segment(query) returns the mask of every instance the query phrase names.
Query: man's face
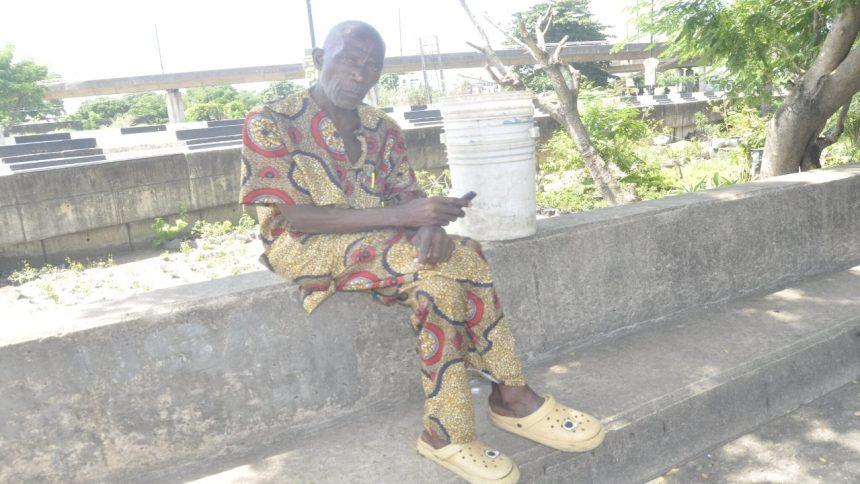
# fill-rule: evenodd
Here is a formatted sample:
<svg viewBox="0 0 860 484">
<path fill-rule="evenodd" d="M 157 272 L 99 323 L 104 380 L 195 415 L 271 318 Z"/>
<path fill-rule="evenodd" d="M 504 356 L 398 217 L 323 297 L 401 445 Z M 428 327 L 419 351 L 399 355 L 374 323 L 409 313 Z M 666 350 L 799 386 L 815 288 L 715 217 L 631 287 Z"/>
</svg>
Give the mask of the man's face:
<svg viewBox="0 0 860 484">
<path fill-rule="evenodd" d="M 362 33 L 346 33 L 325 52 L 320 49 L 314 50 L 314 59 L 320 74 L 318 84 L 329 99 L 338 107 L 346 109 L 355 109 L 362 101 L 368 92 L 377 82 L 381 73 L 384 56 L 383 47 L 370 36 Z"/>
</svg>

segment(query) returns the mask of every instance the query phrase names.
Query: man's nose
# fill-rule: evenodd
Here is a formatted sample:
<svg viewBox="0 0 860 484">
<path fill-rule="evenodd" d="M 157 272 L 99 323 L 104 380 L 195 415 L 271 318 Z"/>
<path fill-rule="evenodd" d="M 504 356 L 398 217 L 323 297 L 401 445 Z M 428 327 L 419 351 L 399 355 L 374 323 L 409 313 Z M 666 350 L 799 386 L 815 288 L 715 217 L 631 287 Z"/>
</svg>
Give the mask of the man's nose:
<svg viewBox="0 0 860 484">
<path fill-rule="evenodd" d="M 365 75 L 362 68 L 357 68 L 352 70 L 352 76 L 355 82 L 362 83 L 362 84 L 366 82 L 368 76 Z"/>
</svg>

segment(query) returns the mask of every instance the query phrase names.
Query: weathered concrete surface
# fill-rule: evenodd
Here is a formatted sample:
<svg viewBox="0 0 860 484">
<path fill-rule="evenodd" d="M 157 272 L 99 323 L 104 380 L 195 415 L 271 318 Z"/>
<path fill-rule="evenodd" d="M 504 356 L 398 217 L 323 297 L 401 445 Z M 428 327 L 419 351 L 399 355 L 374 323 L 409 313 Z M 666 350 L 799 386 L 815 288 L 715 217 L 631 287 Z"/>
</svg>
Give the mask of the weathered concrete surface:
<svg viewBox="0 0 860 484">
<path fill-rule="evenodd" d="M 670 469 L 648 484 L 666 484 L 707 481 L 716 482 L 788 482 L 800 484 L 825 483 L 855 484 L 860 473 L 860 378 L 784 416 L 774 420 L 731 442 L 711 450 L 691 461 Z"/>
<path fill-rule="evenodd" d="M 492 428 L 485 416 L 489 386 L 481 382 L 475 400 L 479 438 L 508 454 L 519 464 L 523 482 L 640 483 L 670 466 L 790 410 L 860 376 L 860 266 L 850 271 L 789 287 L 781 291 L 687 313 L 594 345 L 567 348 L 525 368 L 532 386 L 597 415 L 609 431 L 604 445 L 591 453 L 577 455 L 554 451 Z M 212 458 L 205 454 L 183 467 L 139 476 L 139 482 L 177 482 L 200 478 L 197 484 L 233 482 L 256 483 L 347 482 L 459 482 L 453 475 L 415 455 L 414 440 L 420 432 L 421 403 L 419 398 L 379 407 L 333 422 L 325 428 L 274 435 L 267 445 L 259 435 L 230 449 L 250 449 L 248 457 L 230 459 Z M 409 384 L 418 386 L 417 377 Z"/>
<path fill-rule="evenodd" d="M 33 256 L 43 260 L 63 259 L 67 256 L 100 254 L 123 247 L 127 250 L 138 244 L 150 242 L 155 235 L 150 227 L 155 216 L 169 218 L 185 209 L 193 222 L 202 211 L 232 206 L 231 212 L 238 213 L 239 153 L 237 149 L 170 154 L 57 169 L 18 173 L 14 175 L 0 176 L 0 221 L 5 229 L 0 233 L 0 268 L 18 267 L 22 254 L 14 248 L 23 244 L 41 244 L 42 252 Z M 107 231 L 118 235 L 109 239 L 89 236 Z M 147 227 L 148 236 L 144 238 L 137 228 L 142 224 Z"/>
<path fill-rule="evenodd" d="M 860 379 L 854 381 L 784 416 L 774 420 L 733 441 L 714 449 L 691 461 L 670 469 L 649 484 L 679 484 L 707 480 L 713 482 L 778 482 L 804 484 L 821 483 L 856 483 L 860 474 Z"/>
<path fill-rule="evenodd" d="M 807 401 L 849 369 L 858 353 L 844 318 L 858 315 L 857 270 L 835 277 L 821 288 L 802 286 L 732 312 L 688 317 L 690 334 L 677 327 L 618 338 L 618 334 L 649 321 L 845 267 L 860 260 L 860 166 L 774 178 L 764 182 L 542 221 L 535 238 L 491 245 L 486 252 L 497 274 L 499 293 L 515 329 L 520 352 L 528 358 L 565 355 L 564 347 L 605 341 L 601 355 L 632 355 L 656 346 L 667 368 L 657 365 L 646 387 L 632 389 L 629 383 L 646 377 L 651 359 L 627 360 L 627 374 L 604 359 L 587 366 L 592 391 L 578 381 L 557 390 L 571 401 L 581 401 L 602 417 L 624 414 L 632 435 L 661 428 L 657 416 L 682 430 L 692 421 L 726 418 L 719 403 L 729 399 L 754 420 L 759 405 L 784 411 L 791 401 Z M 393 398 L 419 397 L 409 319 L 402 308 L 384 307 L 359 294 L 338 295 L 309 317 L 297 306 L 295 288 L 264 272 L 133 298 L 126 301 L 43 316 L 42 320 L 7 324 L 0 347 L 0 407 L 3 439 L 16 447 L 3 455 L 9 475 L 71 480 L 105 477 L 106 473 L 144 469 L 193 456 L 227 453 L 277 432 L 296 429 L 392 400 L 392 388 L 407 389 Z M 689 406 L 689 392 L 669 401 L 673 414 L 655 413 L 650 385 L 676 396 L 679 389 L 658 385 L 674 364 L 681 372 L 697 369 L 694 391 L 728 379 L 747 386 L 716 386 L 709 399 Z M 652 461 L 653 451 L 623 447 L 625 466 L 608 465 L 616 472 L 656 473 L 674 451 Z M 605 406 L 625 388 L 651 398 L 629 408 Z M 568 387 L 584 395 L 608 389 L 604 401 L 574 400 Z M 573 466 L 539 453 L 534 467 Z M 754 360 L 732 349 L 782 355 L 773 360 Z M 747 373 L 707 373 L 714 365 L 727 370 L 745 360 Z M 703 449 L 719 441 L 683 441 L 681 447 Z M 793 380 L 797 388 L 782 396 L 776 394 Z M 780 323 L 787 339 L 777 338 L 775 323 Z M 556 391 L 549 379 L 539 387 Z M 670 337 L 687 333 L 688 343 Z M 726 350 L 730 360 L 718 358 Z"/>
</svg>

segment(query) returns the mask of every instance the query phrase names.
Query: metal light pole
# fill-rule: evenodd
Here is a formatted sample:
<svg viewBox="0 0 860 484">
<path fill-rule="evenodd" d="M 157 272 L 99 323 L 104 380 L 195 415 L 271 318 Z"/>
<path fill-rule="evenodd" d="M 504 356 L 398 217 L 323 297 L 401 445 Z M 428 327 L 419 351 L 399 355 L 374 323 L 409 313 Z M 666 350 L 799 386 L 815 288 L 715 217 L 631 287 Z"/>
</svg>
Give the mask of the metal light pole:
<svg viewBox="0 0 860 484">
<path fill-rule="evenodd" d="M 311 44 L 312 49 L 316 47 L 315 35 L 313 21 L 312 13 L 311 0 L 306 0 L 307 11 Z"/>
<path fill-rule="evenodd" d="M 163 60 L 162 55 L 160 44 L 160 42 L 157 25 L 156 23 L 154 26 L 155 34 L 155 36 L 159 58 L 161 70 L 161 73 L 164 74 Z"/>
</svg>

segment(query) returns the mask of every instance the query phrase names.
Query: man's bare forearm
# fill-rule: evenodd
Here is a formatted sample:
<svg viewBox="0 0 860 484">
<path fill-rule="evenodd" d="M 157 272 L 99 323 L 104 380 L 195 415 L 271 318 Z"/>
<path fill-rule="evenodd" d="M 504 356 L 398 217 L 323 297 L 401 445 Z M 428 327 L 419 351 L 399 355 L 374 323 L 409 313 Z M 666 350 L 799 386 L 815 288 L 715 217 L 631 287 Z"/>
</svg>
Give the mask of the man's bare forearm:
<svg viewBox="0 0 860 484">
<path fill-rule="evenodd" d="M 391 207 L 360 209 L 321 207 L 309 205 L 293 205 L 277 204 L 279 211 L 290 230 L 306 233 L 346 233 L 368 231 L 394 227 L 403 227 L 409 225 L 404 223 L 402 210 L 397 207 Z"/>
</svg>

